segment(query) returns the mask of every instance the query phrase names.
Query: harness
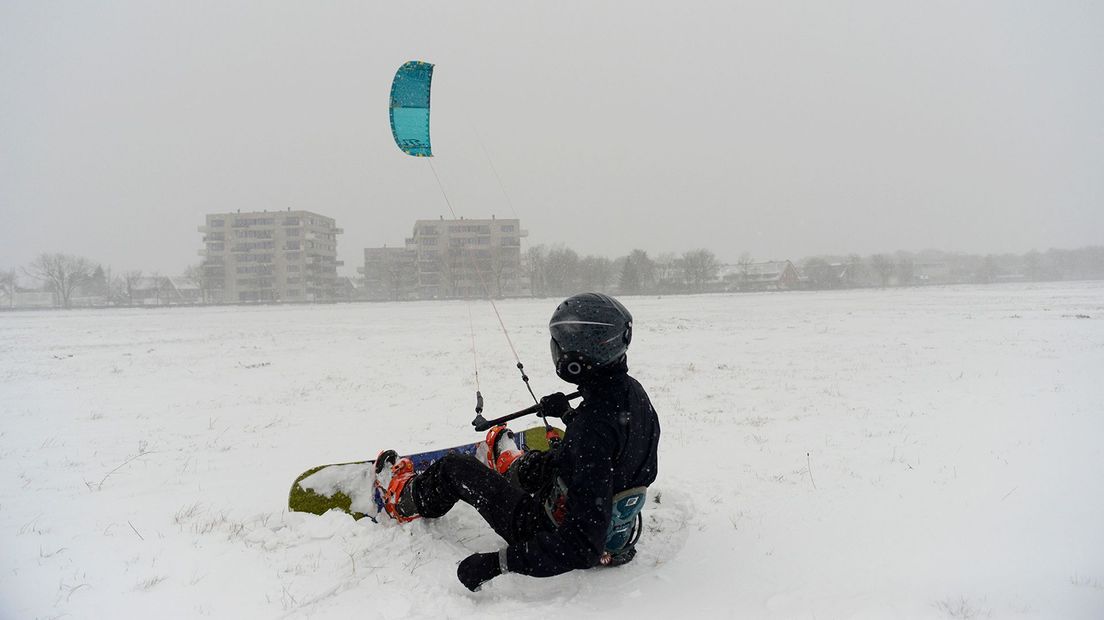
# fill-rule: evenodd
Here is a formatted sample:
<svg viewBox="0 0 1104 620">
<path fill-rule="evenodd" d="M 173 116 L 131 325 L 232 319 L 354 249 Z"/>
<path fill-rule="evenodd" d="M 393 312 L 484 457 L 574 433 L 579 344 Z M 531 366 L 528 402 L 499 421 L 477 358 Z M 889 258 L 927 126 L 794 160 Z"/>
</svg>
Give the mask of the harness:
<svg viewBox="0 0 1104 620">
<path fill-rule="evenodd" d="M 643 528 L 642 510 L 646 502 L 647 487 L 641 486 L 628 489 L 615 494 L 612 500 L 611 517 L 603 552 L 598 563 L 604 566 L 617 566 L 631 561 L 635 555 L 635 545 L 639 539 Z M 547 495 L 544 503 L 545 513 L 557 528 L 561 525 L 566 515 L 567 485 L 557 476 L 551 493 Z"/>
<path fill-rule="evenodd" d="M 643 527 L 642 510 L 646 502 L 647 488 L 642 486 L 624 490 L 614 496 L 610 524 L 605 545 L 605 550 L 600 559 L 602 566 L 617 566 L 631 561 L 635 555 L 635 545 L 641 535 Z"/>
</svg>

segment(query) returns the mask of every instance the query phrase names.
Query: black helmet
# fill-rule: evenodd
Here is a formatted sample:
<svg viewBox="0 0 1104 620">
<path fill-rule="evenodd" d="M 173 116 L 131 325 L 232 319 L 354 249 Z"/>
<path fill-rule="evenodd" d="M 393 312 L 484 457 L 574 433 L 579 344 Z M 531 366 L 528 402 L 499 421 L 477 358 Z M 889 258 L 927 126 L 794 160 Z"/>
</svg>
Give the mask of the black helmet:
<svg viewBox="0 0 1104 620">
<path fill-rule="evenodd" d="M 559 377 L 573 383 L 580 383 L 590 377 L 623 365 L 632 334 L 632 316 L 622 304 L 610 296 L 597 293 L 584 293 L 567 298 L 556 308 L 549 323 L 552 359 Z"/>
</svg>

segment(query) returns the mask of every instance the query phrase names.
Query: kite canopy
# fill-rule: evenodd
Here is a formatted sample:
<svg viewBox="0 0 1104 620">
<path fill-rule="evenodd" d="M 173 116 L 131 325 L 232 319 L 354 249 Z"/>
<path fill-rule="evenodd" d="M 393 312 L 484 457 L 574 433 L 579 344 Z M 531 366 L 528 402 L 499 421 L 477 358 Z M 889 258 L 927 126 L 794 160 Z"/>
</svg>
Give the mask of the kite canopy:
<svg viewBox="0 0 1104 620">
<path fill-rule="evenodd" d="M 392 84 L 390 106 L 390 119 L 393 136 L 398 147 L 407 154 L 414 156 L 432 156 L 429 128 L 430 104 L 430 87 L 434 64 L 418 61 L 410 61 L 403 64 L 396 73 Z"/>
</svg>

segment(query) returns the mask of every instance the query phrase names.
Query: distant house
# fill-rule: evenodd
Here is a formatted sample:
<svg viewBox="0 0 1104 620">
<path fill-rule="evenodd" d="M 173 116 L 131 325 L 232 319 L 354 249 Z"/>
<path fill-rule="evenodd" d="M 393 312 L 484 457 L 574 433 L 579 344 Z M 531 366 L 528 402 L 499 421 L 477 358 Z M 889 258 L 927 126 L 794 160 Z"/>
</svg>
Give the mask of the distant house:
<svg viewBox="0 0 1104 620">
<path fill-rule="evenodd" d="M 10 294 L 6 291 L 0 291 L 0 309 L 19 309 L 42 308 L 51 308 L 56 306 L 57 302 L 55 293 L 48 291 L 16 291 Z"/>
<path fill-rule="evenodd" d="M 802 268 L 798 269 L 798 283 L 796 288 L 807 289 L 833 289 L 844 288 L 854 285 L 854 275 L 852 265 L 840 262 L 830 263 L 816 258 L 805 263 Z"/>
<path fill-rule="evenodd" d="M 753 291 L 767 291 L 790 290 L 799 288 L 799 274 L 790 260 L 772 261 L 742 265 L 727 265 L 723 270 L 722 278 L 728 290 Z"/>
<path fill-rule="evenodd" d="M 198 283 L 191 279 L 186 277 L 177 276 L 165 278 L 166 282 L 163 283 L 162 288 L 164 303 L 183 304 L 195 304 L 204 302 L 203 298 L 202 291 Z"/>
<path fill-rule="evenodd" d="M 945 284 L 955 282 L 955 277 L 949 264 L 945 262 L 930 261 L 916 262 L 913 269 L 914 273 L 914 280 L 919 284 Z"/>
<path fill-rule="evenodd" d="M 168 305 L 201 303 L 202 299 L 202 293 L 198 284 L 186 277 L 138 277 L 127 283 L 127 289 L 124 294 L 132 305 Z"/>
</svg>

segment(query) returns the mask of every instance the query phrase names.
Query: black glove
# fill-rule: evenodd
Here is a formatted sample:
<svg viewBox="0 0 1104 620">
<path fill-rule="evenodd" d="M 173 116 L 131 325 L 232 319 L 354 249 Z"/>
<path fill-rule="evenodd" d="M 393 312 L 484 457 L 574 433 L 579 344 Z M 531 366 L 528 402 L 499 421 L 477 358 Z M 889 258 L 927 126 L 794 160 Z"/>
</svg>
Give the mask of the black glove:
<svg viewBox="0 0 1104 620">
<path fill-rule="evenodd" d="M 566 396 L 561 392 L 557 392 L 540 398 L 541 417 L 551 417 L 562 418 L 563 415 L 571 411 L 570 403 Z"/>
<path fill-rule="evenodd" d="M 498 551 L 493 553 L 479 553 L 468 556 L 459 565 L 457 571 L 458 578 L 463 585 L 473 592 L 477 591 L 486 582 L 503 573 L 500 567 Z"/>
</svg>

